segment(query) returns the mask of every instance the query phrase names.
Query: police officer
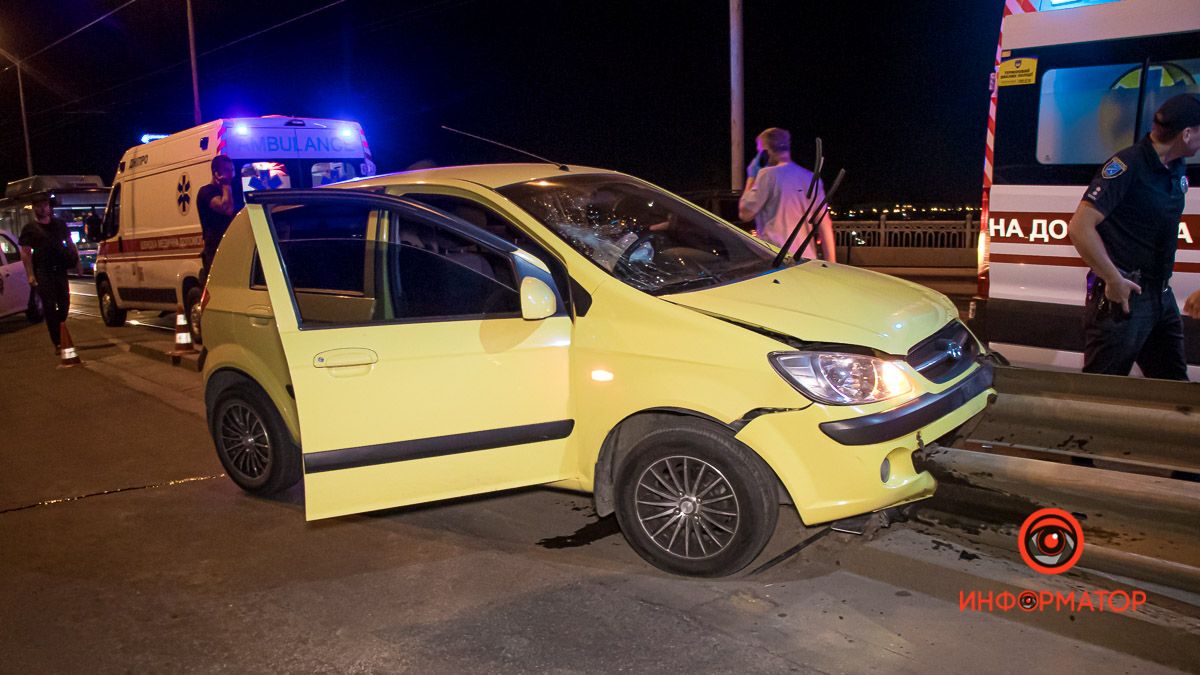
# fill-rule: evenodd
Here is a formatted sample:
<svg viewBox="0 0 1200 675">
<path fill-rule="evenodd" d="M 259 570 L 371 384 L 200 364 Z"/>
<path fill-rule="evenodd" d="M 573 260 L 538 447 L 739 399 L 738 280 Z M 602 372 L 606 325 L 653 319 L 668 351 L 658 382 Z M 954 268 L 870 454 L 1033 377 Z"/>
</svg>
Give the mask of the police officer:
<svg viewBox="0 0 1200 675">
<path fill-rule="evenodd" d="M 1177 246 L 1178 228 L 1187 192 L 1186 159 L 1200 151 L 1200 95 L 1183 93 L 1166 101 L 1155 114 L 1151 133 L 1138 142 L 1114 155 L 1096 174 L 1068 226 L 1073 244 L 1089 267 L 1085 322 L 1085 372 L 1128 375 L 1136 362 L 1146 377 L 1187 380 L 1182 324 L 1178 304 L 1169 286 Z"/>
</svg>

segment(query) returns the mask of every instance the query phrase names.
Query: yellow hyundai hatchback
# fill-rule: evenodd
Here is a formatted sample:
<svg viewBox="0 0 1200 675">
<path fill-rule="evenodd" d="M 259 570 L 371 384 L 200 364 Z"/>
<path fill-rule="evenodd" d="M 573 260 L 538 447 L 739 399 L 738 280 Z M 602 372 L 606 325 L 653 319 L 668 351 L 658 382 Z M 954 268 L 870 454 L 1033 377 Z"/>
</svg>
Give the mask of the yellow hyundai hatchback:
<svg viewBox="0 0 1200 675">
<path fill-rule="evenodd" d="M 551 485 L 591 492 L 599 516 L 615 512 L 627 541 L 648 562 L 670 572 L 710 576 L 734 573 L 759 555 L 774 530 L 780 502 L 792 503 L 808 526 L 857 516 L 932 496 L 935 480 L 912 461 L 919 446 L 951 433 L 988 404 L 993 371 L 948 298 L 920 286 L 859 269 L 801 258 L 773 269 L 775 249 L 664 190 L 624 174 L 590 168 L 518 164 L 442 168 L 372 177 L 331 188 L 250 193 L 219 247 L 204 299 L 206 404 L 218 456 L 236 484 L 256 494 L 285 490 L 303 477 L 307 518 L 316 519 L 533 485 Z"/>
</svg>

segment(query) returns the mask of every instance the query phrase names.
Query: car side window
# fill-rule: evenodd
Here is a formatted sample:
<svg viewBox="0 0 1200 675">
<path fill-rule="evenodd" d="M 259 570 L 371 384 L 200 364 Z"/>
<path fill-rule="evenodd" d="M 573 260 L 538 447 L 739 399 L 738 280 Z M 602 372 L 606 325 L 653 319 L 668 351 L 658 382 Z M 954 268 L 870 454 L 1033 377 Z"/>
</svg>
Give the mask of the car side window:
<svg viewBox="0 0 1200 675">
<path fill-rule="evenodd" d="M 301 326 L 310 327 L 520 316 L 520 300 L 510 258 L 448 230 L 401 212 L 359 204 L 317 204 L 272 207 L 271 221 Z M 254 270 L 251 283 L 263 281 Z"/>
<path fill-rule="evenodd" d="M 103 238 L 110 238 L 115 236 L 119 233 L 120 227 L 120 217 L 121 193 L 122 183 L 116 183 L 112 188 L 108 206 L 106 208 L 102 220 L 102 230 Z"/>
<path fill-rule="evenodd" d="M 0 264 L 11 264 L 19 260 L 19 252 L 17 248 L 7 236 L 0 235 Z"/>
<path fill-rule="evenodd" d="M 568 300 L 570 286 L 568 274 L 564 265 L 558 257 L 536 241 L 527 233 L 491 208 L 467 198 L 454 195 L 421 193 L 404 194 L 405 198 L 427 205 L 455 217 L 511 243 L 541 260 L 551 272 L 554 281 L 564 299 Z"/>
</svg>

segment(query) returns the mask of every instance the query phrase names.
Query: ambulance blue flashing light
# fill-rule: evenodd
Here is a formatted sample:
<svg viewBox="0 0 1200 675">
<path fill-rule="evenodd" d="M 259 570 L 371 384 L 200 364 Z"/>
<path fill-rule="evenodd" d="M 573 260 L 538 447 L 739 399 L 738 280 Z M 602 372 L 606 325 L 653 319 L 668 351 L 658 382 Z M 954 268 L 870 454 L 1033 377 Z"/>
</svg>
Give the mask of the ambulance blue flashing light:
<svg viewBox="0 0 1200 675">
<path fill-rule="evenodd" d="M 1080 7 L 1116 2 L 1121 0 L 1042 0 L 1040 8 L 1041 11 L 1046 11 L 1066 9 L 1072 9 Z"/>
<path fill-rule="evenodd" d="M 338 134 L 341 138 L 349 140 L 353 138 L 355 134 L 355 130 L 348 126 L 343 126 L 338 129 Z"/>
<path fill-rule="evenodd" d="M 244 123 L 237 123 L 233 129 L 234 133 L 241 136 L 245 136 L 249 135 L 249 127 Z"/>
<path fill-rule="evenodd" d="M 146 133 L 140 136 L 141 143 L 148 143 L 152 141 L 162 139 L 167 137 L 167 134 Z"/>
</svg>

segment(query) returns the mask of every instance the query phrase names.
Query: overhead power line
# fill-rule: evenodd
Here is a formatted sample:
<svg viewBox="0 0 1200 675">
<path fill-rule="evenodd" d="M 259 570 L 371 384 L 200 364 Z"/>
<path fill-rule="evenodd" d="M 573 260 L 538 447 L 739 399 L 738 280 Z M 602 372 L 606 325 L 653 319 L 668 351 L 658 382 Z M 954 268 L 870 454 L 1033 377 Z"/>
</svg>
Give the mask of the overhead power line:
<svg viewBox="0 0 1200 675">
<path fill-rule="evenodd" d="M 108 18 L 136 2 L 138 0 L 127 0 L 127 2 L 82 26 L 67 35 L 60 38 L 29 55 L 20 60 L 21 64 L 45 52 L 63 42 L 75 36 L 94 25 Z M 0 75 L 12 69 L 13 66 L 9 66 L 0 71 Z"/>
<path fill-rule="evenodd" d="M 62 109 L 158 75 L 189 63 L 189 59 L 183 59 L 155 70 L 118 83 L 105 89 L 95 91 L 72 100 L 38 111 L 36 115 L 42 115 Z M 236 39 L 200 53 L 199 57 L 207 56 L 240 43 L 341 4 L 348 0 L 336 0 L 322 6 L 255 32 Z"/>
</svg>

